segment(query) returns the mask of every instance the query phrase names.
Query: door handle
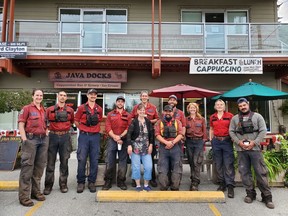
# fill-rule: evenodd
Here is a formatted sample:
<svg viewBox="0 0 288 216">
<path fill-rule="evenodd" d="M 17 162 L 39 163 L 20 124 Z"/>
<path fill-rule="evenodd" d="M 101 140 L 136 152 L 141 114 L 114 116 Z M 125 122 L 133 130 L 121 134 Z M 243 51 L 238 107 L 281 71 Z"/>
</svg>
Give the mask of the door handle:
<svg viewBox="0 0 288 216">
<path fill-rule="evenodd" d="M 83 30 L 81 30 L 81 34 L 80 32 L 81 37 L 85 37 L 85 31 Z"/>
</svg>

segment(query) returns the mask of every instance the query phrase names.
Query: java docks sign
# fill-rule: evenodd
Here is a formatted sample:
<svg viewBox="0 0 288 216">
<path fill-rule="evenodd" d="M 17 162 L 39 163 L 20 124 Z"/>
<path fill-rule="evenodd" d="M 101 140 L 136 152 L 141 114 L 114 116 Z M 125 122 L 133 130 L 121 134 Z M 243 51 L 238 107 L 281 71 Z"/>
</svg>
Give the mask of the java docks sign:
<svg viewBox="0 0 288 216">
<path fill-rule="evenodd" d="M 54 69 L 49 71 L 49 80 L 55 82 L 109 82 L 114 83 L 127 82 L 127 71 L 125 70 L 101 70 L 95 69 L 97 70 L 89 69 Z"/>
<path fill-rule="evenodd" d="M 192 58 L 190 62 L 190 69 L 189 73 L 192 74 L 262 74 L 263 72 L 263 63 L 262 58 L 222 58 L 218 57 L 220 58 Z"/>
</svg>

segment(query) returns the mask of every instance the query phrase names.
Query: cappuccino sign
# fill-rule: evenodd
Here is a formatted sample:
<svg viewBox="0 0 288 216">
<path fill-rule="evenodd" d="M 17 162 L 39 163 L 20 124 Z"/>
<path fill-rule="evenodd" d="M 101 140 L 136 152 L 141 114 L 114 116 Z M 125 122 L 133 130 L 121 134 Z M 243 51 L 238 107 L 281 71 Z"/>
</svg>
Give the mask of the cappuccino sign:
<svg viewBox="0 0 288 216">
<path fill-rule="evenodd" d="M 115 82 L 127 82 L 127 71 L 125 70 L 114 70 L 84 69 L 55 69 L 49 71 L 49 80 L 55 82 L 110 82 L 108 83 Z"/>
</svg>

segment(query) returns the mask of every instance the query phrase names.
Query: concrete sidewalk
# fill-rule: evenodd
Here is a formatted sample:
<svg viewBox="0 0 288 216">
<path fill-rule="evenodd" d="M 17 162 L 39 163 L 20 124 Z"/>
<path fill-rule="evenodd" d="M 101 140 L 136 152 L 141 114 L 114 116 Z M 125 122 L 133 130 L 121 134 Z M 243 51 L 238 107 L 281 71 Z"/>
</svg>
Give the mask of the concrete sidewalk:
<svg viewBox="0 0 288 216">
<path fill-rule="evenodd" d="M 199 188 L 203 193 L 197 195 L 197 193 L 192 195 L 190 194 L 183 195 L 183 198 L 176 193 L 168 193 L 163 196 L 167 196 L 167 200 L 172 199 L 181 201 L 188 200 L 192 202 L 200 202 L 204 200 L 208 201 L 219 202 L 225 202 L 225 197 L 222 192 L 215 194 L 215 189 L 218 187 L 212 183 L 207 178 L 207 173 L 203 172 L 201 174 L 201 184 Z M 6 190 L 17 191 L 19 186 L 18 179 L 19 179 L 20 169 L 18 169 L 11 171 L 0 171 L 0 190 Z M 77 166 L 76 152 L 72 152 L 69 162 L 69 169 L 68 188 L 72 190 L 76 190 L 77 184 L 76 180 Z M 189 191 L 190 181 L 190 170 L 189 165 L 185 164 L 183 167 L 183 173 L 182 182 L 180 187 L 180 191 Z M 98 168 L 98 176 L 96 184 L 99 192 L 104 182 L 103 180 L 105 168 L 106 165 L 100 164 Z M 125 197 L 125 191 L 122 191 L 113 183 L 113 187 L 109 191 L 109 196 L 112 197 L 117 197 L 117 192 L 121 191 L 121 195 Z M 59 170 L 59 163 L 58 159 L 56 163 L 55 174 L 55 178 L 54 191 L 55 189 L 59 190 L 58 182 Z M 134 189 L 131 185 L 130 169 L 130 165 L 128 165 L 127 180 L 128 189 L 126 192 L 134 191 Z M 43 175 L 42 180 L 41 188 L 44 189 L 45 170 Z M 159 188 L 152 188 L 153 192 L 155 191 L 159 191 Z M 148 199 L 144 193 L 143 195 L 143 199 Z M 163 195 L 159 196 L 159 201 Z M 132 195 L 131 201 L 133 201 L 133 197 Z M 190 199 L 186 197 L 194 197 Z M 153 200 L 156 201 L 154 196 Z M 112 192 L 115 191 L 115 194 Z"/>
</svg>

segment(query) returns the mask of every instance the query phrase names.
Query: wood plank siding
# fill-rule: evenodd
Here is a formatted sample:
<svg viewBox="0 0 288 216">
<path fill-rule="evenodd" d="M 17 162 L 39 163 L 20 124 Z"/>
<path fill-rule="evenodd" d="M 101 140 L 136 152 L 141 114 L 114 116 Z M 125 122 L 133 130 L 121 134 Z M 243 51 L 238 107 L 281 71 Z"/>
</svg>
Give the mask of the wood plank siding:
<svg viewBox="0 0 288 216">
<path fill-rule="evenodd" d="M 58 20 L 58 8 L 121 8 L 128 9 L 128 21 L 151 21 L 151 1 L 135 0 L 105 0 L 100 1 L 90 0 L 82 0 L 80 3 L 79 0 L 48 0 L 44 1 L 34 0 L 27 0 L 23 1 L 16 1 L 15 6 L 15 19 L 47 20 Z M 219 9 L 223 10 L 240 9 L 245 9 L 249 11 L 250 18 L 249 22 L 266 23 L 277 22 L 277 10 L 275 4 L 275 0 L 244 0 L 240 1 L 236 0 L 231 0 L 227 1 L 221 0 L 213 1 L 215 0 L 202 0 L 200 6 L 198 1 L 182 0 L 174 1 L 162 0 L 162 22 L 181 22 L 181 17 L 180 13 L 182 9 L 205 9 L 214 10 Z M 158 1 L 155 1 L 155 18 L 158 19 Z"/>
</svg>

